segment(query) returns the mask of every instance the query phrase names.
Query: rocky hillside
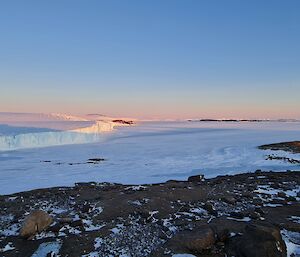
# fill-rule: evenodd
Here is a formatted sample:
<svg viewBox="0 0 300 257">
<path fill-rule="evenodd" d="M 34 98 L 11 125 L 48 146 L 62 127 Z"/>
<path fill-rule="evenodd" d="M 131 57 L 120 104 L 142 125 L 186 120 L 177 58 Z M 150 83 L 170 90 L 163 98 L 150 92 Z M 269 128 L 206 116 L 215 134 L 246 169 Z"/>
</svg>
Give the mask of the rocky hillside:
<svg viewBox="0 0 300 257">
<path fill-rule="evenodd" d="M 104 183 L 80 183 L 72 187 L 61 187 L 37 190 L 0 197 L 0 256 L 16 256 L 24 257 L 31 256 L 127 256 L 175 256 L 241 256 L 245 257 L 284 256 L 299 252 L 300 242 L 300 172 L 287 172 L 277 173 L 256 171 L 258 172 L 231 176 L 222 176 L 211 179 L 205 179 L 201 176 L 190 177 L 188 181 L 169 181 L 162 184 L 133 186 Z"/>
</svg>

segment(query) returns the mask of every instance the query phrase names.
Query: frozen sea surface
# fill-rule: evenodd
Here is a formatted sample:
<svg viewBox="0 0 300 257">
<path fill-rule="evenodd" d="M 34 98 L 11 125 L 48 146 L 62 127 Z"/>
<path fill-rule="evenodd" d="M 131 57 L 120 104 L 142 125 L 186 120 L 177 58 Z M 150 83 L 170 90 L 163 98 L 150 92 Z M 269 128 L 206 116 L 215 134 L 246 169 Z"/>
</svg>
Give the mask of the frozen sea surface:
<svg viewBox="0 0 300 257">
<path fill-rule="evenodd" d="M 130 184 L 137 184 L 163 182 L 170 179 L 186 180 L 188 176 L 201 173 L 207 177 L 211 177 L 222 174 L 230 174 L 251 171 L 258 169 L 267 170 L 300 170 L 300 166 L 278 161 L 265 160 L 265 156 L 272 152 L 259 150 L 255 147 L 264 144 L 300 139 L 300 123 L 294 122 L 228 123 L 210 122 L 145 122 L 133 127 L 122 127 L 111 133 L 103 133 L 100 142 L 26 149 L 11 151 L 0 151 L 0 194 L 6 194 L 39 188 L 58 186 L 70 186 L 77 182 L 95 181 L 100 182 L 116 182 Z M 89 158 L 105 158 L 106 161 L 95 164 L 85 164 Z M 300 159 L 300 155 L 281 152 L 273 152 L 281 156 L 290 156 L 295 159 Z M 43 131 L 39 133 L 53 133 Z M 10 133 L 15 134 L 17 129 Z"/>
</svg>

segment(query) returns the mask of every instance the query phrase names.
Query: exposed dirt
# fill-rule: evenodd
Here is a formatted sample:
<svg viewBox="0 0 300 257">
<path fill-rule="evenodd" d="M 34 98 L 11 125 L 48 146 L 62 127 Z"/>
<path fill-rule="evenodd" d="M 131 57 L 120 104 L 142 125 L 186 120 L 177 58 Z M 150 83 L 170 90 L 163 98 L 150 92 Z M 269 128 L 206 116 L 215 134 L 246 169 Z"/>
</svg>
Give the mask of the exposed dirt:
<svg viewBox="0 0 300 257">
<path fill-rule="evenodd" d="M 56 256 L 73 256 L 172 256 L 177 253 L 189 253 L 195 256 L 263 256 L 261 251 L 267 249 L 269 256 L 286 256 L 286 249 L 284 241 L 299 247 L 300 243 L 300 172 L 259 172 L 228 176 L 221 176 L 211 179 L 193 177 L 190 181 L 170 181 L 161 184 L 133 186 L 105 183 L 79 183 L 72 187 L 60 187 L 30 191 L 0 197 L 0 256 L 6 256 Z M 47 230 L 37 234 L 30 240 L 22 239 L 18 234 L 26 216 L 34 210 L 43 210 L 50 214 L 54 221 Z"/>
</svg>

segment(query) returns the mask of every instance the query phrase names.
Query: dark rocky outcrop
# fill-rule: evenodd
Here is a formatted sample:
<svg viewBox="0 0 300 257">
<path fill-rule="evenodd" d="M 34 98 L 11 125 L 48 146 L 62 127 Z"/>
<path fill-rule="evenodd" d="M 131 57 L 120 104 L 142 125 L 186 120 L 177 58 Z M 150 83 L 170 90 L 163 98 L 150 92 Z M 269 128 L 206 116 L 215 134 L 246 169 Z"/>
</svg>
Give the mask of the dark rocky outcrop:
<svg viewBox="0 0 300 257">
<path fill-rule="evenodd" d="M 195 175 L 188 177 L 188 182 L 199 182 L 204 181 L 204 175 L 200 175 L 202 174 L 198 175 Z"/>
<path fill-rule="evenodd" d="M 300 153 L 300 141 L 294 141 L 290 142 L 284 142 L 272 144 L 270 144 L 259 146 L 259 149 L 266 150 L 271 150 L 275 151 L 279 150 L 292 152 L 295 153 Z"/>
</svg>

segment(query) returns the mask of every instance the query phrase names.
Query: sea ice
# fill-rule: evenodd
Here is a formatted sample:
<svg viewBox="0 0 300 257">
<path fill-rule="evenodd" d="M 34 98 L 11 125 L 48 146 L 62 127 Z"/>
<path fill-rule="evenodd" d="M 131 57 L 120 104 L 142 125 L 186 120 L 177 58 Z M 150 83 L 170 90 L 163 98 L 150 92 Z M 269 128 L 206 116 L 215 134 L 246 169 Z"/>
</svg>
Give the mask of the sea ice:
<svg viewBox="0 0 300 257">
<path fill-rule="evenodd" d="M 23 134 L 16 134 L 7 141 L 2 138 L 5 142 L 6 148 L 18 146 L 32 147 L 34 145 L 60 144 L 71 140 L 83 143 L 90 142 L 86 144 L 63 145 L 40 148 L 21 149 L 12 151 L 0 151 L 0 194 L 7 194 L 39 188 L 58 186 L 72 186 L 77 182 L 107 182 L 142 185 L 143 184 L 164 182 L 171 179 L 180 180 L 186 180 L 190 175 L 204 174 L 206 178 L 224 174 L 232 174 L 244 172 L 252 172 L 257 169 L 266 170 L 297 170 L 300 166 L 280 161 L 266 160 L 266 156 L 273 151 L 256 149 L 259 145 L 283 141 L 290 141 L 300 138 L 300 122 L 286 123 L 269 122 L 234 124 L 185 122 L 141 122 L 135 127 L 121 127 L 108 134 L 97 134 L 100 140 L 94 140 L 94 134 L 71 132 L 38 132 Z M 86 163 L 89 158 L 104 158 L 105 161 L 97 163 Z M 144 190 L 144 186 L 131 186 L 127 190 Z M 300 159 L 300 154 L 292 156 L 296 159 Z M 284 153 L 288 156 L 293 154 Z M 296 191 L 290 193 L 294 195 Z"/>
</svg>

